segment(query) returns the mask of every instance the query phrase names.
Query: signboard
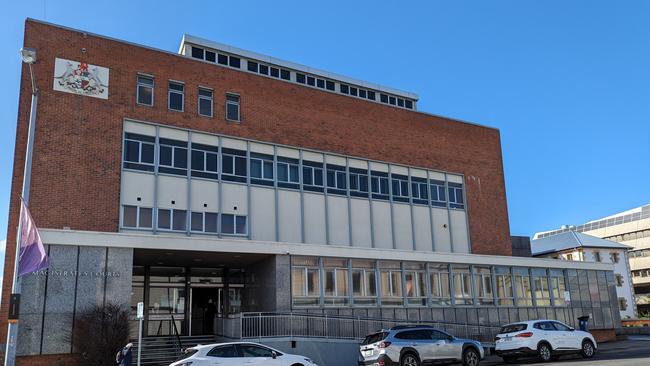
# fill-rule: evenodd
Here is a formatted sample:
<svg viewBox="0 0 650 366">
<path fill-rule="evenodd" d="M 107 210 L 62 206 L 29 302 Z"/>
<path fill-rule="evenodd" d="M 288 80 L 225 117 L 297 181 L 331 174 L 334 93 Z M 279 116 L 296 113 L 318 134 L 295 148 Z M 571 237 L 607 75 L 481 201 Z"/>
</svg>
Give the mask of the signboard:
<svg viewBox="0 0 650 366">
<path fill-rule="evenodd" d="M 53 89 L 59 91 L 87 96 L 103 99 L 108 99 L 109 73 L 109 69 L 104 67 L 93 65 L 86 63 L 57 58 L 55 59 L 54 81 Z"/>
<path fill-rule="evenodd" d="M 144 319 L 144 304 L 143 302 L 139 302 L 138 304 L 137 302 L 137 310 L 136 319 L 140 320 Z"/>
</svg>

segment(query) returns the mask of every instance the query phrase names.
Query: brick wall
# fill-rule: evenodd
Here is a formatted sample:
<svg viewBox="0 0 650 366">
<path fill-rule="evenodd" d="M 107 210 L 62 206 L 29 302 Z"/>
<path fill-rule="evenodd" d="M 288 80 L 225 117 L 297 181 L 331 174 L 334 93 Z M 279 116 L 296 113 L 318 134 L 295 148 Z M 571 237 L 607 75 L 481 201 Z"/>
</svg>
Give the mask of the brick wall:
<svg viewBox="0 0 650 366">
<path fill-rule="evenodd" d="M 37 83 L 40 89 L 32 173 L 30 207 L 36 222 L 42 228 L 64 228 L 114 232 L 118 230 L 122 121 L 124 117 L 234 136 L 259 140 L 465 174 L 470 234 L 473 253 L 511 255 L 511 250 L 499 132 L 493 129 L 382 105 L 267 78 L 165 53 L 28 20 L 25 25 L 24 46 L 37 49 L 39 60 L 34 67 Z M 19 210 L 18 199 L 22 182 L 31 90 L 28 68 L 23 64 L 9 218 L 2 307 L 0 311 L 0 339 L 5 339 L 8 295 L 11 289 L 15 236 Z M 110 68 L 109 100 L 105 100 L 52 91 L 55 57 L 85 62 Z M 155 75 L 155 107 L 144 107 L 135 105 L 135 84 L 137 71 Z M 186 86 L 186 113 L 167 111 L 167 79 L 183 80 Z M 214 118 L 198 117 L 197 112 L 197 89 L 199 85 L 213 87 L 215 97 Z M 242 124 L 226 123 L 223 100 L 227 91 L 241 93 Z"/>
</svg>

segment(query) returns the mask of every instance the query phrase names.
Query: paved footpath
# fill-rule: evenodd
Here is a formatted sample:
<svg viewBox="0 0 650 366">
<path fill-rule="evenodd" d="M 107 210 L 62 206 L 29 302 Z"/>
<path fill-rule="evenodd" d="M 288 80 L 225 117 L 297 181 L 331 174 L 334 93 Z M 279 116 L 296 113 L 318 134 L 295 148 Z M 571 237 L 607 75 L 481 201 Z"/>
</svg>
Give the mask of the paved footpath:
<svg viewBox="0 0 650 366">
<path fill-rule="evenodd" d="M 536 358 L 523 359 L 517 363 L 520 365 L 535 366 L 563 365 L 565 364 L 574 363 L 578 366 L 606 366 L 615 366 L 646 366 L 650 365 L 650 336 L 630 336 L 628 340 L 624 341 L 610 342 L 600 344 L 596 356 L 592 359 L 583 359 L 582 357 L 569 355 L 563 357 L 556 361 L 546 363 L 542 363 Z M 490 356 L 481 362 L 481 366 L 504 365 L 500 357 Z"/>
</svg>

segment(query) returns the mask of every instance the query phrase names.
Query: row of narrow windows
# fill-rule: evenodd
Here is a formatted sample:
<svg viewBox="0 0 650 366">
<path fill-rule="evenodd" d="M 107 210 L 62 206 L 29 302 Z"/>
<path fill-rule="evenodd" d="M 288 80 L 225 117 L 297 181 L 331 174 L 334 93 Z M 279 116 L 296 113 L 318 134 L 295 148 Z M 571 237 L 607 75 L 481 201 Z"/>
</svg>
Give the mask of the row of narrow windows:
<svg viewBox="0 0 650 366">
<path fill-rule="evenodd" d="M 153 76 L 145 75 L 138 75 L 137 80 L 136 97 L 137 105 L 154 106 L 154 99 L 155 81 Z M 185 112 L 185 83 L 178 81 L 168 81 L 167 100 L 167 106 L 169 110 L 179 112 Z M 199 116 L 213 118 L 214 91 L 206 87 L 198 87 L 197 112 Z M 235 93 L 226 93 L 225 98 L 225 118 L 230 121 L 238 122 L 241 120 L 240 105 L 240 96 Z"/>
<path fill-rule="evenodd" d="M 255 73 L 280 79 L 287 81 L 295 80 L 295 82 L 303 85 L 336 92 L 337 90 L 336 85 L 339 84 L 338 92 L 347 95 L 367 100 L 376 101 L 381 103 L 408 109 L 414 109 L 414 104 L 413 100 L 375 91 L 353 85 L 337 82 L 321 77 L 291 70 L 284 68 L 247 59 L 245 70 Z M 192 46 L 191 53 L 191 57 L 226 66 L 238 69 L 242 69 L 242 59 L 239 57 Z M 292 80 L 292 73 L 296 75 Z M 376 98 L 379 93 L 379 99 Z"/>
<path fill-rule="evenodd" d="M 161 231 L 170 231 L 202 233 L 230 235 L 247 235 L 248 231 L 247 222 L 247 216 L 243 215 L 226 214 L 214 212 L 202 212 L 177 209 L 169 209 L 145 207 L 130 205 L 123 205 L 122 210 L 122 222 L 121 227 L 129 229 L 151 229 L 155 228 Z M 157 215 L 154 219 L 154 211 Z"/>
<path fill-rule="evenodd" d="M 251 184 L 309 191 L 374 199 L 461 209 L 465 208 L 463 184 L 437 180 L 356 168 L 298 159 L 243 151 L 196 143 L 192 143 L 190 148 L 187 142 L 162 138 L 158 140 L 158 173 L 187 176 L 189 168 L 191 177 L 247 183 L 249 179 Z M 155 171 L 156 137 L 131 133 L 126 133 L 124 141 L 124 168 L 151 172 Z"/>
</svg>

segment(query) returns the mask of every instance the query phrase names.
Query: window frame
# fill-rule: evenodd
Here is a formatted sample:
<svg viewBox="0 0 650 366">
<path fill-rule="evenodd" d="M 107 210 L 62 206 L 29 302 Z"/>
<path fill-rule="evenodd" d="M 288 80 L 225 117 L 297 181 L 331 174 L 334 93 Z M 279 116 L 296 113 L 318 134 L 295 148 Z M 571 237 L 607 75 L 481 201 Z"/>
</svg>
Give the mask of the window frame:
<svg viewBox="0 0 650 366">
<path fill-rule="evenodd" d="M 241 114 L 241 97 L 238 93 L 227 92 L 226 94 L 225 113 L 225 117 L 227 121 L 235 122 L 239 123 L 242 119 Z M 237 108 L 237 119 L 233 119 L 229 118 L 229 106 L 233 106 Z M 231 98 L 237 98 L 237 101 L 229 100 L 229 96 Z"/>
<path fill-rule="evenodd" d="M 158 231 L 169 232 L 186 232 L 188 227 L 188 219 L 187 214 L 188 210 L 179 209 L 173 208 L 161 208 L 159 207 L 156 209 L 157 213 L 156 218 L 157 219 L 155 224 Z M 185 211 L 185 229 L 174 229 L 175 225 L 174 226 L 175 216 L 176 218 L 175 212 L 180 211 Z M 169 224 L 170 224 L 169 228 L 160 227 L 160 220 L 161 214 L 160 216 L 161 211 L 169 211 Z"/>
<path fill-rule="evenodd" d="M 132 205 L 122 204 L 121 214 L 120 221 L 120 228 L 124 229 L 133 230 L 149 230 L 153 229 L 153 218 L 154 220 L 153 211 L 153 207 L 151 207 Z M 135 220 L 136 226 L 127 226 L 125 222 L 126 210 L 128 208 L 136 208 L 135 215 L 136 213 Z M 150 210 L 149 214 L 150 218 L 149 226 L 141 226 L 141 214 L 142 210 Z"/>
<path fill-rule="evenodd" d="M 168 80 L 168 109 L 169 111 L 180 112 L 184 112 L 185 96 L 185 86 L 184 82 L 173 80 Z M 179 94 L 181 97 L 181 108 L 180 110 L 172 108 L 171 105 L 171 95 L 173 94 Z M 172 89 L 172 85 L 174 85 L 182 87 L 182 90 L 174 90 Z"/>
<path fill-rule="evenodd" d="M 153 107 L 155 103 L 155 80 L 154 76 L 146 74 L 138 73 L 136 76 L 136 103 L 137 105 Z M 141 86 L 143 88 L 151 88 L 151 103 L 149 104 L 140 102 L 141 91 L 140 90 Z M 152 85 L 148 85 L 140 81 L 140 78 L 150 80 Z"/>
<path fill-rule="evenodd" d="M 198 87 L 198 92 L 197 97 L 198 95 L 197 106 L 197 112 L 199 116 L 209 118 L 214 118 L 214 92 L 212 89 L 205 87 Z M 210 113 L 209 115 L 201 113 L 201 100 L 209 102 L 210 109 Z M 209 92 L 210 96 L 201 95 L 202 90 L 204 92 Z"/>
</svg>

